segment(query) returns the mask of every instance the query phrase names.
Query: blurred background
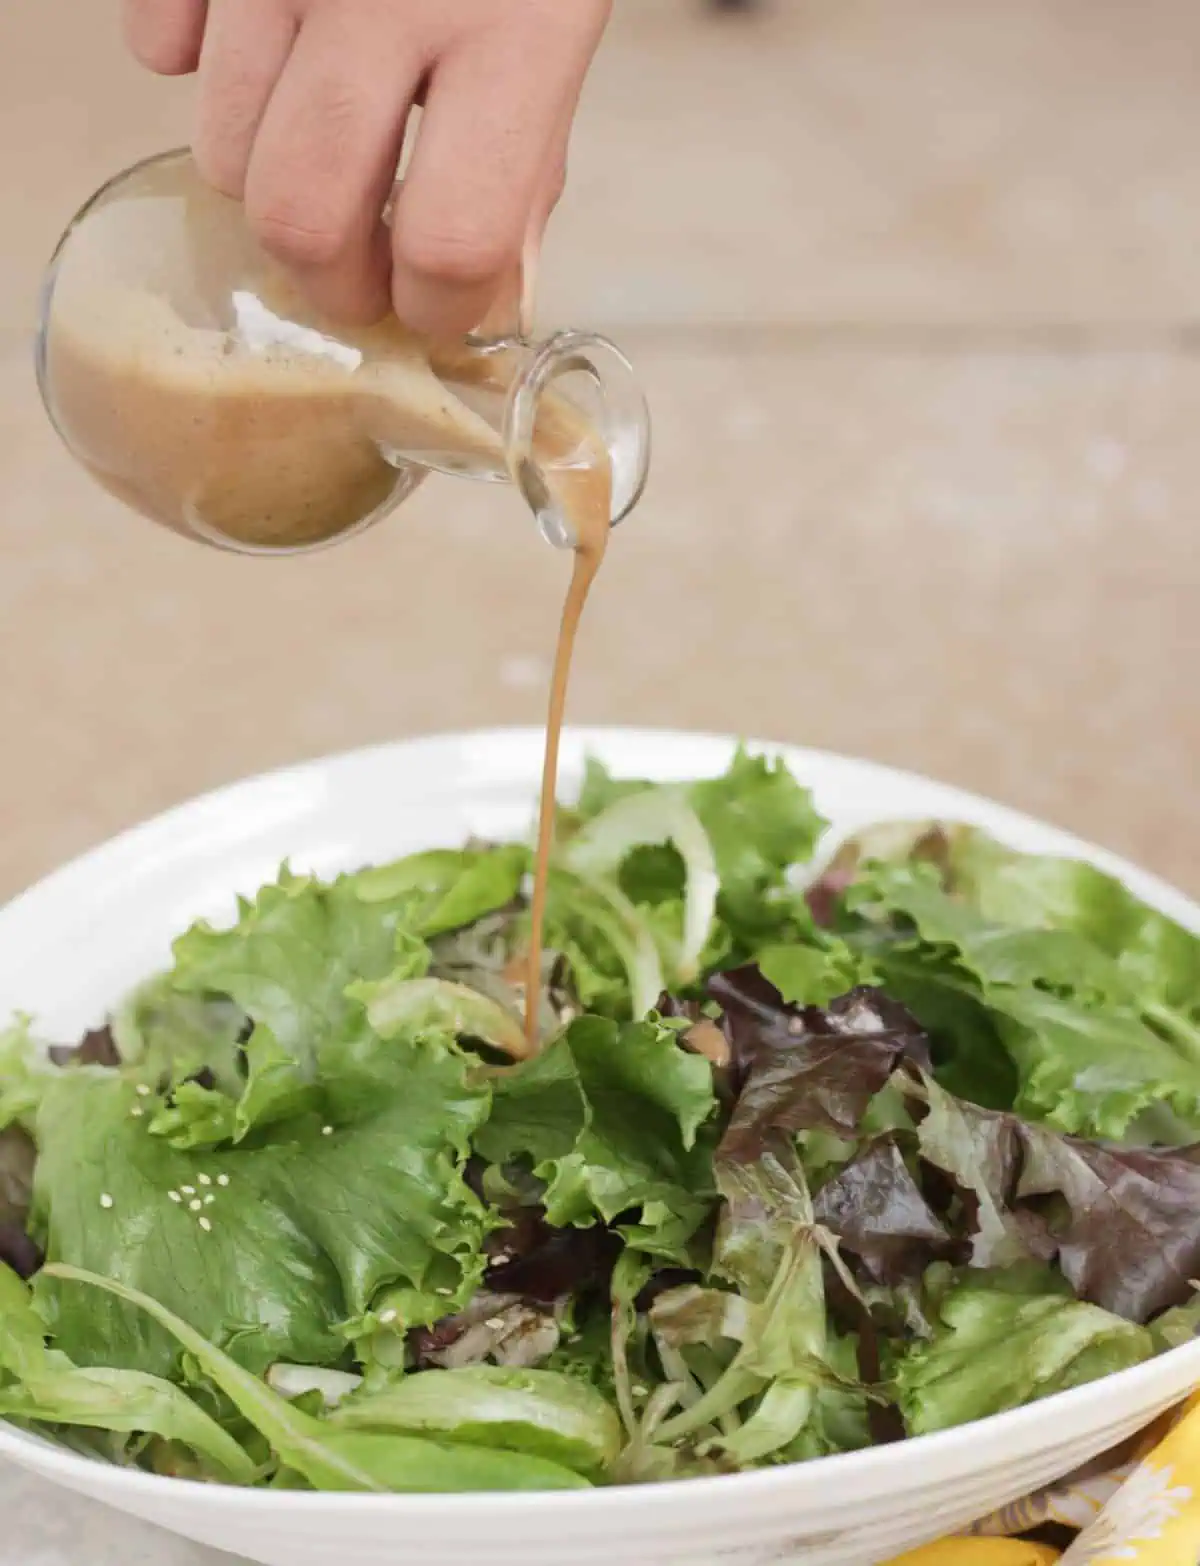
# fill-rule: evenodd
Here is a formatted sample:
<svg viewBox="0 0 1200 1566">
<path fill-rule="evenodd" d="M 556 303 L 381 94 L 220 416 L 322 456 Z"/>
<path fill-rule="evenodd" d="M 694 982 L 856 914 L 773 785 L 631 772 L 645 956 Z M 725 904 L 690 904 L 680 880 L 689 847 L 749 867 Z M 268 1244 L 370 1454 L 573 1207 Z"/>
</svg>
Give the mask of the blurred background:
<svg viewBox="0 0 1200 1566">
<path fill-rule="evenodd" d="M 570 185 L 543 266 L 545 317 L 613 333 L 643 373 L 656 417 L 656 468 L 643 506 L 619 533 L 580 645 L 571 716 L 578 722 L 700 726 L 833 748 L 936 774 L 1070 826 L 1200 892 L 1200 699 L 1200 9 L 1186 0 L 782 0 L 725 12 L 696 0 L 622 0 L 579 120 Z M 303 756 L 431 730 L 541 720 L 565 561 L 542 545 L 510 494 L 434 479 L 387 525 L 343 549 L 298 562 L 259 563 L 203 552 L 126 514 L 68 462 L 36 403 L 29 343 L 39 272 L 65 220 L 102 178 L 140 155 L 187 139 L 189 88 L 143 75 L 121 56 L 114 4 L 11 0 L 0 19 L 0 183 L 7 205 L 0 289 L 0 897 L 122 826 L 211 785 Z"/>
</svg>

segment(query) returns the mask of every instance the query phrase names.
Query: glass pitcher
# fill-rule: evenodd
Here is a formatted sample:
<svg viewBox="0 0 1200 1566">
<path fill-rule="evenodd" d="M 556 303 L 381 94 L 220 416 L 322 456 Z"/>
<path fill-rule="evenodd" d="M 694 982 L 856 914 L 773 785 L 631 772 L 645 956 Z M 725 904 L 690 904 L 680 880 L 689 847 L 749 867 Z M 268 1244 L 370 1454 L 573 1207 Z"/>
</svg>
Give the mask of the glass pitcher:
<svg viewBox="0 0 1200 1566">
<path fill-rule="evenodd" d="M 395 508 L 432 471 L 517 484 L 550 542 L 569 548 L 575 541 L 556 496 L 555 476 L 609 458 L 614 525 L 630 512 L 644 488 L 649 458 L 649 414 L 631 367 L 616 347 L 597 335 L 567 331 L 535 344 L 518 334 L 435 346 L 391 319 L 357 330 L 321 319 L 251 237 L 239 205 L 205 186 L 186 151 L 150 158 L 114 178 L 83 207 L 59 242 L 44 283 L 37 349 L 38 383 L 49 417 L 70 451 L 105 487 L 148 517 L 196 540 L 245 553 L 290 553 L 321 547 L 365 529 Z"/>
</svg>

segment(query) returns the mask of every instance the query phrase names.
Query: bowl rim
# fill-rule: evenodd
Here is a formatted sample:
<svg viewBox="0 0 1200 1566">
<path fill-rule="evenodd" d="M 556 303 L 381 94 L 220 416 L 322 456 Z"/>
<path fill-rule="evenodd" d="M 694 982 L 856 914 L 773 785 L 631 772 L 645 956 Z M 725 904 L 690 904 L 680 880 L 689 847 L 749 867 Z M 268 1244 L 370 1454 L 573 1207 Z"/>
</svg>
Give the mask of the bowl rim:
<svg viewBox="0 0 1200 1566">
<path fill-rule="evenodd" d="M 998 1462 L 1003 1447 L 1049 1408 L 1059 1414 L 1059 1425 L 1088 1426 L 1087 1413 L 1098 1410 L 1130 1382 L 1174 1382 L 1167 1369 L 1194 1360 L 1194 1380 L 1200 1384 L 1200 1338 L 1138 1365 L 1036 1402 L 950 1429 L 879 1446 L 744 1473 L 581 1490 L 445 1493 L 288 1491 L 211 1484 L 110 1465 L 55 1446 L 0 1419 L 0 1455 L 51 1479 L 69 1475 L 93 1495 L 216 1500 L 231 1511 L 289 1515 L 318 1510 L 326 1514 L 403 1511 L 430 1518 L 452 1505 L 456 1511 L 561 1517 L 564 1525 L 601 1511 L 606 1521 L 673 1512 L 682 1496 L 701 1506 L 764 1498 L 795 1489 L 798 1481 L 885 1481 L 878 1493 L 906 1493 L 911 1489 L 910 1460 L 933 1460 L 948 1479 L 976 1468 L 979 1455 Z M 1048 822 L 973 792 L 909 770 L 778 740 L 744 739 L 715 732 L 617 726 L 565 726 L 564 761 L 569 767 L 572 746 L 585 755 L 614 748 L 709 750 L 715 760 L 742 744 L 751 752 L 781 757 L 805 784 L 804 768 L 845 770 L 880 786 L 934 792 L 950 806 L 960 802 L 968 819 L 986 816 L 998 832 L 1054 838 L 1057 847 L 1045 851 L 1084 859 L 1117 877 L 1154 907 L 1200 932 L 1200 902 L 1122 857 Z M 318 779 L 333 769 L 363 767 L 396 755 L 434 757 L 453 746 L 540 748 L 545 731 L 532 725 L 443 731 L 334 752 L 252 774 L 187 799 L 86 849 L 0 906 L 0 934 L 38 900 L 51 898 L 72 878 L 140 847 L 148 848 L 270 786 Z M 967 1432 L 989 1437 L 988 1450 L 972 1457 Z"/>
</svg>

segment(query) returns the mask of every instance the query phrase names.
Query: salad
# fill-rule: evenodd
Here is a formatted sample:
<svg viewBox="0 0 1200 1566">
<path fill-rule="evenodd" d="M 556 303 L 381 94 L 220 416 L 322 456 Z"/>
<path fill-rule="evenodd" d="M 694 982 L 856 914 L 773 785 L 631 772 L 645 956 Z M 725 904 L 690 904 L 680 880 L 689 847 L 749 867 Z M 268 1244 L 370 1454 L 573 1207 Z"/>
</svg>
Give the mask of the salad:
<svg viewBox="0 0 1200 1566">
<path fill-rule="evenodd" d="M 469 843 L 322 880 L 284 870 L 221 929 L 199 923 L 176 940 L 172 962 L 77 1044 L 47 1047 L 27 1018 L 0 1034 L 0 1417 L 95 1457 L 168 1475 L 241 1485 L 367 1491 L 539 1490 L 677 1479 L 809 1460 L 957 1426 L 1126 1368 L 1193 1337 L 1200 1312 L 1200 940 L 1088 864 L 1018 855 L 970 826 L 883 823 L 831 848 L 810 796 L 782 764 L 739 752 L 725 776 L 671 787 L 618 779 L 591 764 L 577 806 L 563 812 L 551 875 L 537 1051 L 522 1030 L 530 852 L 524 844 Z"/>
</svg>

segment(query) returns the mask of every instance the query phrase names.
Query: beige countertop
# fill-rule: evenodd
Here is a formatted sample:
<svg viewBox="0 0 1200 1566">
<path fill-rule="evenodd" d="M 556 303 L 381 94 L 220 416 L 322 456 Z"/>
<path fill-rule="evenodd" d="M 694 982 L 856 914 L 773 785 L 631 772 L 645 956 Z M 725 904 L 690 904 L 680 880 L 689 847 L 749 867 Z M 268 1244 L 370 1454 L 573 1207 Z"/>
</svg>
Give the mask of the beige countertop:
<svg viewBox="0 0 1200 1566">
<path fill-rule="evenodd" d="M 686 0 L 627 0 L 588 95 L 566 204 L 546 260 L 547 313 L 613 331 L 641 367 L 656 415 L 655 474 L 642 508 L 620 532 L 581 639 L 573 719 L 733 730 L 849 751 L 945 777 L 1071 827 L 1200 892 L 1200 507 L 1200 10 L 1180 0 L 776 0 L 760 21 L 704 20 Z M 72 207 L 119 164 L 184 136 L 187 88 L 142 77 L 122 61 L 109 8 L 41 0 L 0 20 L 0 188 L 11 212 L 0 270 L 0 897 L 120 827 L 208 786 L 301 756 L 424 731 L 540 719 L 565 562 L 541 545 L 509 494 L 434 480 L 389 524 L 352 545 L 305 561 L 263 564 L 204 553 L 127 516 L 68 464 L 35 402 L 28 343 L 38 268 Z M 0 1566 L 66 1566 L 86 1523 L 89 1562 L 200 1562 L 200 1553 L 46 1492 L 0 1471 Z"/>
</svg>

